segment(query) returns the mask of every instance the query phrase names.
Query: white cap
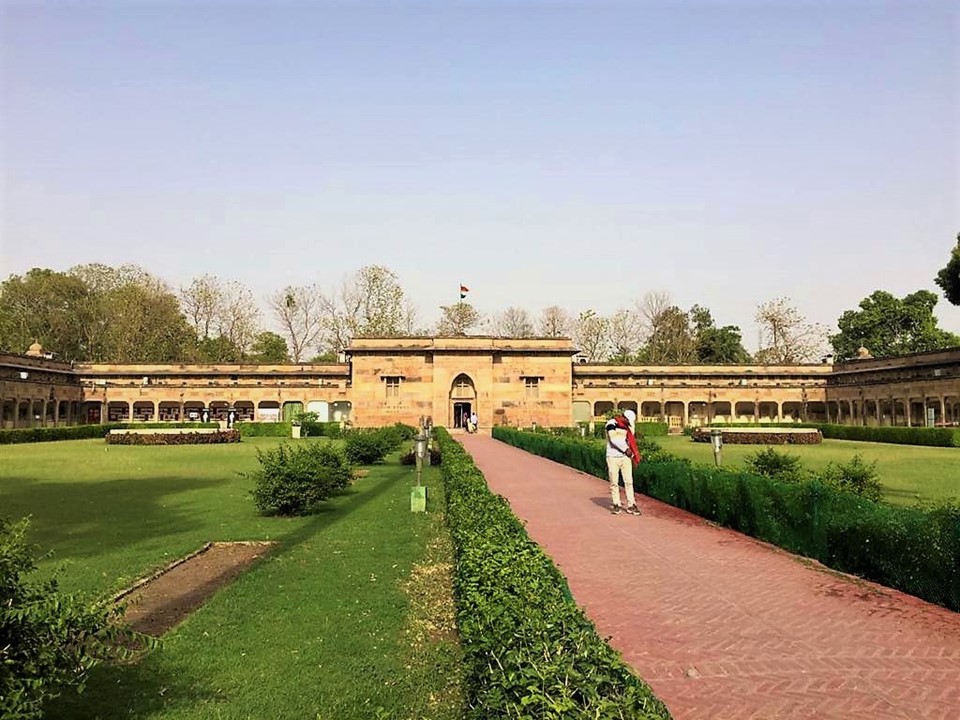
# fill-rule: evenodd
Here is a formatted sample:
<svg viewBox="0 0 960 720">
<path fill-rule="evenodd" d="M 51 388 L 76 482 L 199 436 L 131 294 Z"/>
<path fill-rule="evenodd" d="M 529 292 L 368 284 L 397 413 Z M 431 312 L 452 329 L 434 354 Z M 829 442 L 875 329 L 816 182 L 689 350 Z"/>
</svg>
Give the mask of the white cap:
<svg viewBox="0 0 960 720">
<path fill-rule="evenodd" d="M 636 421 L 636 413 L 631 409 L 626 409 L 623 414 L 629 422 L 632 429 L 635 425 Z"/>
</svg>

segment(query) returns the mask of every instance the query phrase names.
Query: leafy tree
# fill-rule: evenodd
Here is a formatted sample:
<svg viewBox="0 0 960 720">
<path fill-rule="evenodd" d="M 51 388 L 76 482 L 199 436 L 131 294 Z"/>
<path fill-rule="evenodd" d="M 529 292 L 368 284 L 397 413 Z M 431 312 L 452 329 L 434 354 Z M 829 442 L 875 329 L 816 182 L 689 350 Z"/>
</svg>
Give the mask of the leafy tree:
<svg viewBox="0 0 960 720">
<path fill-rule="evenodd" d="M 55 580 L 42 581 L 35 578 L 36 566 L 25 540 L 27 520 L 11 523 L 0 516 L 0 696 L 2 717 L 26 720 L 44 718 L 43 707 L 46 700 L 56 697 L 67 687 L 82 688 L 92 667 L 105 661 L 126 659 L 131 656 L 121 643 L 135 641 L 155 647 L 156 643 L 140 635 L 133 634 L 121 625 L 122 610 L 103 605 L 89 603 L 78 596 L 63 593 Z"/>
<path fill-rule="evenodd" d="M 141 284 L 130 283 L 105 293 L 103 305 L 106 310 L 105 341 L 102 360 L 123 363 L 162 363 L 184 361 L 194 341 L 195 335 L 181 312 L 178 297 L 158 281 Z"/>
<path fill-rule="evenodd" d="M 573 331 L 573 339 L 582 354 L 586 357 L 589 362 L 600 362 L 606 360 L 610 354 L 609 321 L 591 309 L 581 312 L 574 324 Z"/>
<path fill-rule="evenodd" d="M 741 364 L 750 362 L 750 355 L 743 346 L 740 328 L 735 326 L 726 326 L 719 328 L 707 328 L 696 337 L 696 352 L 699 362 L 706 364 Z"/>
<path fill-rule="evenodd" d="M 85 320 L 89 303 L 88 287 L 80 280 L 67 274 L 47 269 L 33 268 L 23 276 L 12 275 L 0 285 L 0 347 L 18 353 L 24 353 L 34 341 L 38 342 L 46 349 L 57 353 L 59 360 L 84 360 L 87 354 L 82 327 Z"/>
<path fill-rule="evenodd" d="M 670 306 L 650 316 L 652 330 L 639 354 L 639 358 L 642 362 L 659 365 L 672 364 L 688 364 L 697 361 L 696 341 L 691 327 L 688 314 L 676 306 Z"/>
<path fill-rule="evenodd" d="M 741 332 L 739 327 L 733 326 L 716 327 L 710 310 L 698 305 L 694 305 L 689 314 L 693 328 L 698 362 L 706 364 L 729 364 L 744 363 L 749 361 L 749 355 L 742 344 Z"/>
<path fill-rule="evenodd" d="M 792 364 L 810 362 L 822 356 L 827 336 L 826 329 L 819 325 L 808 322 L 790 302 L 788 298 L 779 298 L 759 305 L 755 317 L 761 336 L 760 346 L 755 359 L 762 364 Z"/>
<path fill-rule="evenodd" d="M 264 331 L 257 336 L 251 348 L 251 352 L 248 358 L 251 362 L 269 364 L 277 364 L 289 362 L 287 342 L 279 335 L 269 331 Z"/>
<path fill-rule="evenodd" d="M 469 331 L 479 325 L 483 316 L 469 303 L 460 302 L 449 306 L 441 306 L 441 317 L 436 326 L 436 334 L 440 336 L 462 336 L 467 335 Z"/>
<path fill-rule="evenodd" d="M 874 356 L 887 357 L 939 349 L 960 344 L 960 337 L 940 329 L 933 311 L 938 301 L 937 295 L 931 291 L 919 290 L 900 299 L 888 292 L 877 290 L 859 303 L 859 310 L 849 310 L 843 313 L 838 321 L 839 333 L 830 338 L 837 358 L 842 359 L 856 357 L 859 346 L 865 346 Z"/>
<path fill-rule="evenodd" d="M 573 320 L 567 311 L 557 306 L 550 306 L 543 310 L 539 319 L 537 327 L 540 335 L 544 337 L 556 338 L 561 337 L 568 337 L 572 332 Z"/>
<path fill-rule="evenodd" d="M 528 312 L 523 308 L 512 306 L 495 316 L 493 329 L 495 334 L 501 337 L 516 338 L 526 338 L 533 337 L 534 333 L 533 323 Z"/>
<path fill-rule="evenodd" d="M 240 362 L 243 358 L 243 354 L 239 347 L 223 335 L 213 337 L 207 337 L 198 341 L 197 346 L 196 361 L 204 363 L 233 363 Z"/>
<path fill-rule="evenodd" d="M 960 305 L 960 233 L 957 236 L 957 245 L 953 248 L 949 259 L 945 267 L 940 270 L 935 280 L 937 284 L 943 291 L 944 295 L 951 304 L 956 305 Z"/>
</svg>

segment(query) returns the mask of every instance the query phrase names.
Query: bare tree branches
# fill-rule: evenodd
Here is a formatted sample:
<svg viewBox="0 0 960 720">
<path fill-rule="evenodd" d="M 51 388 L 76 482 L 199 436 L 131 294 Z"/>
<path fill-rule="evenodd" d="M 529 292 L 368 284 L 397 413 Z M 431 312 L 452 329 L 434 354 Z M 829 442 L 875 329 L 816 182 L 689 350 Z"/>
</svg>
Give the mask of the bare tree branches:
<svg viewBox="0 0 960 720">
<path fill-rule="evenodd" d="M 822 326 L 808 322 L 791 303 L 788 298 L 779 298 L 759 305 L 755 317 L 760 330 L 760 348 L 755 356 L 757 361 L 764 364 L 794 364 L 814 361 L 822 355 L 827 345 L 827 330 Z"/>
<path fill-rule="evenodd" d="M 572 334 L 573 326 L 573 319 L 569 313 L 564 309 L 558 306 L 550 306 L 543 310 L 539 319 L 537 327 L 539 334 L 543 337 L 557 338 L 558 337 L 568 337 Z"/>
<path fill-rule="evenodd" d="M 532 320 L 528 311 L 520 307 L 512 306 L 503 311 L 495 316 L 493 324 L 493 333 L 501 337 L 518 338 L 526 338 L 533 337 L 534 331 Z"/>
<path fill-rule="evenodd" d="M 295 363 L 303 362 L 304 357 L 316 350 L 323 336 L 326 301 L 319 289 L 314 285 L 308 286 L 288 286 L 268 298 L 268 303 L 282 331 L 283 336 L 289 341 L 290 356 Z"/>
</svg>

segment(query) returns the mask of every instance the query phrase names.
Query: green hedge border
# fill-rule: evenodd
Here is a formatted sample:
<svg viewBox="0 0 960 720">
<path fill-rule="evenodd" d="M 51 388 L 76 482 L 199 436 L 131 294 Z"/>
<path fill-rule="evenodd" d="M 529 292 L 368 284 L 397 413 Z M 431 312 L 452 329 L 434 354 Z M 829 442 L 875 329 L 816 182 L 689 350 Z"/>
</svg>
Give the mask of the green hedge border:
<svg viewBox="0 0 960 720">
<path fill-rule="evenodd" d="M 14 444 L 72 440 L 104 438 L 110 430 L 117 429 L 198 428 L 219 428 L 218 423 L 168 423 L 117 423 L 95 424 L 47 428 L 27 428 L 11 429 L 0 431 L 0 444 Z"/>
<path fill-rule="evenodd" d="M 645 452 L 648 462 L 642 462 L 635 471 L 635 485 L 639 492 L 798 554 L 815 559 L 832 568 L 860 576 L 960 612 L 960 506 L 955 504 L 931 508 L 897 507 L 871 501 L 820 482 L 788 483 L 675 459 L 663 452 L 657 457 Z M 602 447 L 589 441 L 570 440 L 494 427 L 493 437 L 512 445 L 606 479 L 606 470 Z"/>
<path fill-rule="evenodd" d="M 875 427 L 867 426 L 811 423 L 712 423 L 708 427 L 730 427 L 813 428 L 820 429 L 824 438 L 920 446 L 949 447 L 960 447 L 960 429 L 954 428 L 905 427 L 893 426 Z"/>
<path fill-rule="evenodd" d="M 444 460 L 441 468 L 447 501 L 447 518 L 455 548 L 454 587 L 460 638 L 466 661 L 468 718 L 478 720 L 496 717 L 527 718 L 592 718 L 598 720 L 633 718 L 660 720 L 671 718 L 667 709 L 646 684 L 630 671 L 620 655 L 599 637 L 595 628 L 568 595 L 565 579 L 544 551 L 532 541 L 504 498 L 491 493 L 482 474 L 462 447 L 441 427 L 433 430 Z"/>
</svg>

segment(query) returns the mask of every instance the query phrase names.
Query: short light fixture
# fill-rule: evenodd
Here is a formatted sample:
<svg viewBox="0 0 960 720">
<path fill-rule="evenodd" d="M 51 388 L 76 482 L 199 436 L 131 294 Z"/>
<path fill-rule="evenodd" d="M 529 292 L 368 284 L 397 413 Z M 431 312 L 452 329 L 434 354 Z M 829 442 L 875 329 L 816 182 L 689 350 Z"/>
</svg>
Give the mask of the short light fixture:
<svg viewBox="0 0 960 720">
<path fill-rule="evenodd" d="M 26 371 L 21 371 L 19 374 L 21 380 L 25 380 L 29 378 L 29 373 Z"/>
</svg>

